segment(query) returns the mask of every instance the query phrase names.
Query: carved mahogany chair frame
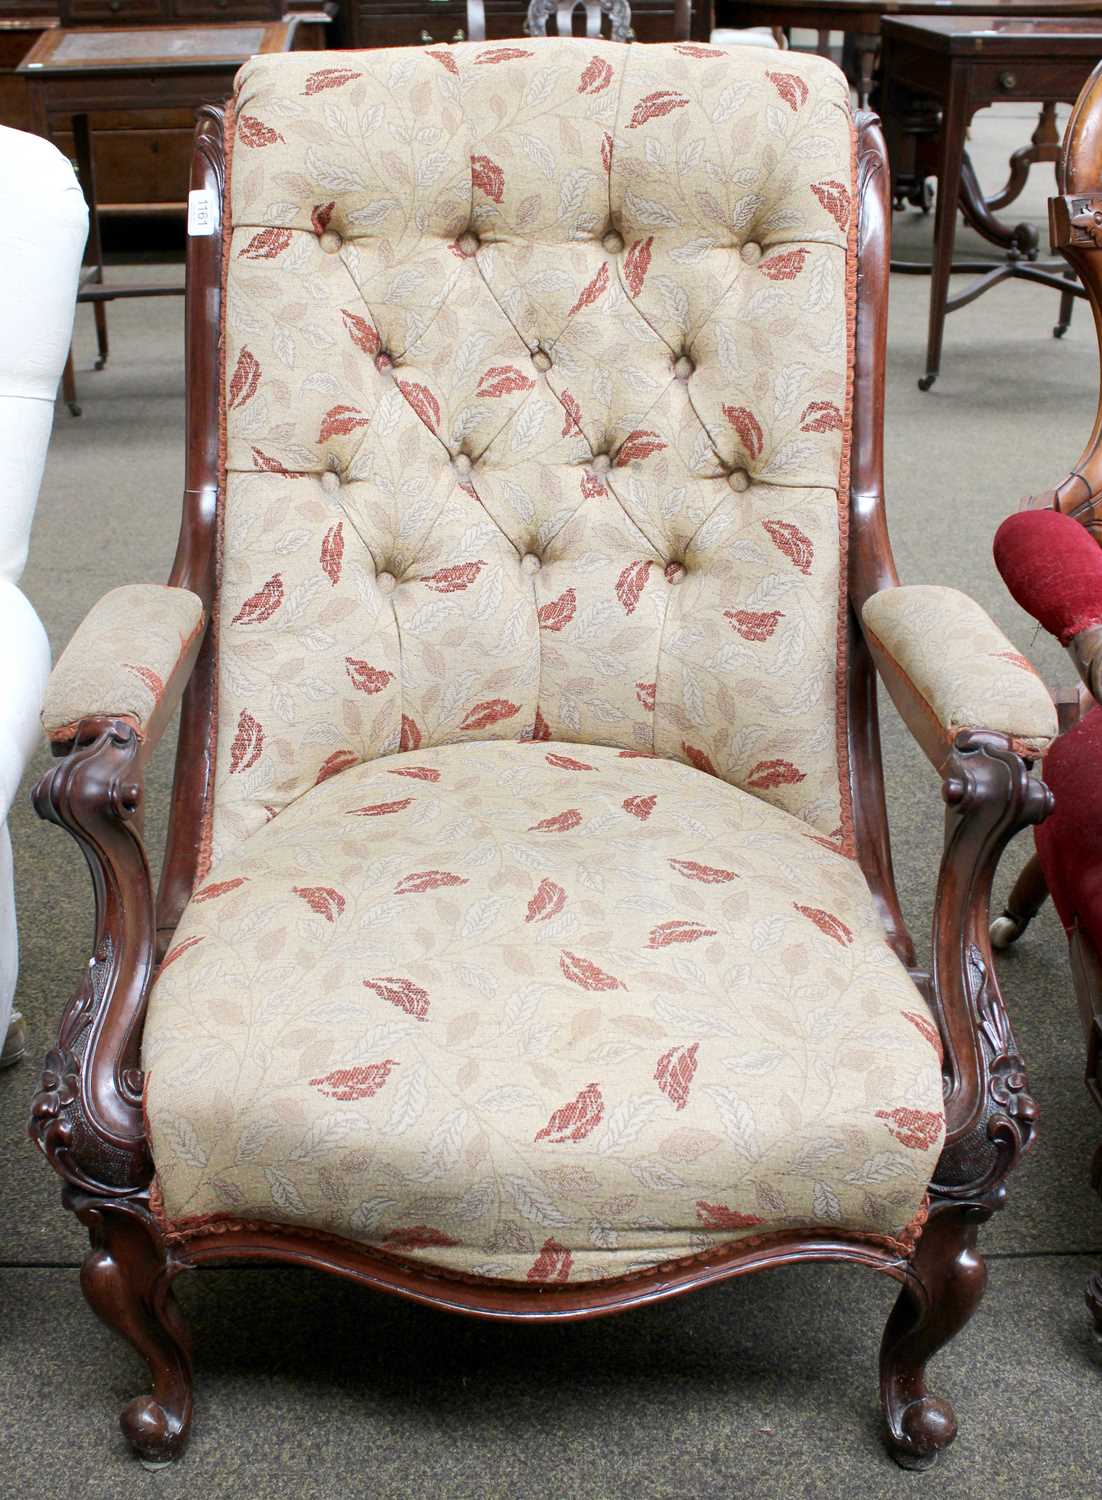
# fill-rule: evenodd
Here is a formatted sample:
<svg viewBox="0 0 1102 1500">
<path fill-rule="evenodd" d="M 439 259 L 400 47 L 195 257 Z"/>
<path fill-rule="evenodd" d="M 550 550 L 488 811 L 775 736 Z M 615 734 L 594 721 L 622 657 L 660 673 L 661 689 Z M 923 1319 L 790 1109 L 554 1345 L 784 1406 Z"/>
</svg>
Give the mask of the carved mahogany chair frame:
<svg viewBox="0 0 1102 1500">
<path fill-rule="evenodd" d="M 153 1170 L 142 1110 L 141 1037 L 150 986 L 196 880 L 199 827 L 212 790 L 211 738 L 214 680 L 211 635 L 203 638 L 183 697 L 167 852 L 156 899 L 143 842 L 143 773 L 160 725 L 143 739 L 122 719 L 83 719 L 34 793 L 37 811 L 75 836 L 90 869 L 95 895 L 95 947 L 83 983 L 67 1007 L 33 1107 L 31 1134 L 64 1180 L 63 1200 L 89 1230 L 92 1247 L 82 1269 L 82 1287 L 95 1312 L 145 1357 L 154 1387 L 122 1412 L 123 1433 L 146 1461 L 167 1461 L 183 1451 L 192 1415 L 189 1339 L 171 1289 L 179 1273 L 215 1262 L 268 1260 L 316 1268 L 438 1308 L 494 1319 L 571 1320 L 617 1312 L 766 1268 L 802 1261 L 837 1261 L 866 1266 L 901 1283 L 881 1350 L 881 1397 L 888 1448 L 903 1466 L 925 1468 L 956 1433 L 952 1407 L 926 1389 L 925 1364 L 969 1319 L 983 1292 L 987 1270 L 976 1248 L 977 1229 L 1004 1201 L 1006 1176 L 1030 1142 L 1036 1112 L 990 960 L 988 903 L 993 872 L 1009 838 L 1048 811 L 1049 793 L 1005 735 L 963 731 L 949 747 L 935 737 L 906 676 L 885 675 L 892 695 L 942 777 L 946 841 L 938 880 L 930 973 L 919 969 L 894 886 L 881 765 L 874 663 L 858 622 L 866 598 L 897 583 L 884 516 L 882 447 L 891 183 L 879 121 L 868 113 L 858 116 L 858 295 L 850 503 L 849 760 L 859 858 L 893 948 L 928 998 L 943 1044 L 947 1139 L 930 1190 L 929 1219 L 911 1258 L 827 1229 L 803 1230 L 621 1279 L 580 1285 L 472 1283 L 429 1268 L 397 1266 L 364 1246 L 256 1222 L 166 1243 L 149 1204 Z M 215 535 L 218 506 L 220 238 L 188 240 L 186 475 L 180 540 L 169 582 L 200 594 L 209 615 L 216 588 Z M 207 107 L 198 121 L 191 185 L 221 203 L 224 183 L 223 114 Z"/>
</svg>

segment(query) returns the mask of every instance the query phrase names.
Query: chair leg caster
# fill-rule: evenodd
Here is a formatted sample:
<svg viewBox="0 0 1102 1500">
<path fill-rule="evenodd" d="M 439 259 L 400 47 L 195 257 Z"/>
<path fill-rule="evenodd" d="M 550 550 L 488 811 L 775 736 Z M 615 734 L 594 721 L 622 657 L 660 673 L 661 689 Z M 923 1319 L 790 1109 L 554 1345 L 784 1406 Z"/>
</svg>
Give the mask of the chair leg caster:
<svg viewBox="0 0 1102 1500">
<path fill-rule="evenodd" d="M 900 1467 L 915 1471 L 928 1469 L 935 1464 L 942 1450 L 950 1444 L 957 1435 L 957 1423 L 951 1403 L 941 1398 L 928 1394 L 906 1406 L 898 1417 L 898 1431 L 890 1431 L 888 1439 L 889 1454 Z"/>
<path fill-rule="evenodd" d="M 67 401 L 66 404 L 69 412 L 72 417 L 80 417 L 82 413 L 82 408 L 76 401 Z"/>
<path fill-rule="evenodd" d="M 933 385 L 937 378 L 937 372 L 928 373 L 922 377 L 917 381 L 918 388 L 922 391 L 928 391 Z"/>
<path fill-rule="evenodd" d="M 1006 950 L 1021 937 L 1027 926 L 1026 922 L 1008 912 L 992 920 L 989 929 L 989 936 L 993 948 L 997 950 Z"/>
<path fill-rule="evenodd" d="M 1057 323 L 1053 328 L 1053 337 L 1057 339 L 1061 339 L 1067 331 L 1070 325 L 1065 322 Z"/>
<path fill-rule="evenodd" d="M 94 371 L 101 371 L 105 368 L 107 356 L 104 355 L 97 358 L 94 363 L 93 368 Z"/>
</svg>

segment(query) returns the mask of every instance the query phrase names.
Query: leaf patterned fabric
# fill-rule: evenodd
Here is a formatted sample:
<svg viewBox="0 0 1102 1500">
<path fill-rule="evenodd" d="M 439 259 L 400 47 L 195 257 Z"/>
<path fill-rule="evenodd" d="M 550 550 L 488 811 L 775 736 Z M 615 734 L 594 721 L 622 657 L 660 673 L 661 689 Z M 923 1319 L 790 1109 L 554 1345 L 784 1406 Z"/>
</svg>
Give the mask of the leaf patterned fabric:
<svg viewBox="0 0 1102 1500">
<path fill-rule="evenodd" d="M 330 775 L 221 861 L 191 899 L 153 992 L 144 1035 L 148 1122 L 164 1212 L 177 1233 L 224 1217 L 322 1229 L 415 1261 L 513 1281 L 585 1281 L 624 1274 L 740 1240 L 810 1226 L 889 1239 L 906 1253 L 944 1134 L 937 1034 L 921 996 L 889 948 L 859 868 L 793 815 L 678 761 L 593 745 L 481 741 L 389 756 Z"/>
<path fill-rule="evenodd" d="M 226 480 L 222 547 L 216 793 L 209 847 L 214 862 L 307 791 L 325 768 L 474 738 L 557 740 L 658 752 L 751 790 L 849 848 L 848 785 L 840 763 L 840 633 L 846 572 L 843 497 L 848 431 L 853 128 L 845 79 L 820 58 L 693 46 L 631 47 L 581 39 L 356 53 L 255 57 L 238 74 L 225 311 Z"/>
</svg>

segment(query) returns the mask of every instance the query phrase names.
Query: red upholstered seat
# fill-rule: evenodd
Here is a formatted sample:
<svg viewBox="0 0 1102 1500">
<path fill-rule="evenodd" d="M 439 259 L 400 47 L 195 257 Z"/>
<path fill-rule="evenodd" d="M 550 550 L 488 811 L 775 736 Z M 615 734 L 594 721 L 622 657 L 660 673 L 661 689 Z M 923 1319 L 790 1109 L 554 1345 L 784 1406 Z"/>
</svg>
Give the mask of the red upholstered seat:
<svg viewBox="0 0 1102 1500">
<path fill-rule="evenodd" d="M 1102 951 L 1102 708 L 1095 706 L 1079 723 L 1055 741 L 1044 761 L 1044 777 L 1055 797 L 1055 811 L 1036 831 L 1036 845 L 1051 895 L 1065 929 L 1070 933 L 1076 922 L 1085 930 L 1096 951 Z"/>
</svg>

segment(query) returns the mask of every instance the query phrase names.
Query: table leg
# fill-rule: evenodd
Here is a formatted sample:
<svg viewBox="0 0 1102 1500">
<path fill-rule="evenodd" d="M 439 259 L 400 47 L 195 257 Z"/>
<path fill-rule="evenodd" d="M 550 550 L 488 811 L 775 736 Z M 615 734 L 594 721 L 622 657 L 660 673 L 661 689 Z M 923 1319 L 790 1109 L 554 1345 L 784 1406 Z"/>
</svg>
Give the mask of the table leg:
<svg viewBox="0 0 1102 1500">
<path fill-rule="evenodd" d="M 81 409 L 77 401 L 75 377 L 72 348 L 70 345 L 63 371 L 62 380 L 63 398 L 71 415 L 76 417 L 81 415 Z"/>
<path fill-rule="evenodd" d="M 857 33 L 855 43 L 859 73 L 859 79 L 857 87 L 859 109 L 869 108 L 869 96 L 871 91 L 876 61 L 879 49 L 879 36 L 874 34 Z"/>
<path fill-rule="evenodd" d="M 989 202 L 985 199 L 969 155 L 965 150 L 961 166 L 960 206 L 965 220 L 983 237 L 1012 255 L 1019 255 L 1029 259 L 1036 259 L 1039 243 L 1036 226 L 1024 222 L 1012 227 L 1000 221 L 991 211 Z"/>
<path fill-rule="evenodd" d="M 988 209 L 994 212 L 1006 207 L 1018 197 L 1025 186 L 1031 165 L 1040 162 L 1055 162 L 1058 158 L 1061 143 L 1056 121 L 1056 105 L 1050 102 L 1043 105 L 1038 123 L 1029 144 L 1014 152 L 1010 159 L 1010 174 L 1006 184 L 1000 191 L 986 200 Z"/>
<path fill-rule="evenodd" d="M 89 213 L 89 235 L 85 260 L 96 267 L 95 281 L 102 285 L 104 278 L 103 257 L 96 199 L 95 172 L 88 113 L 77 113 L 72 116 L 72 125 L 79 177 Z M 94 305 L 94 316 L 97 335 L 98 357 L 94 368 L 103 369 L 108 352 L 106 305 L 98 301 Z"/>
<path fill-rule="evenodd" d="M 1062 338 L 1069 328 L 1076 297 L 1071 289 L 1061 291 L 1058 320 L 1053 329 L 1053 337 Z M 1064 273 L 1066 280 L 1073 285 L 1077 282 L 1077 275 L 1070 265 Z"/>
<path fill-rule="evenodd" d="M 939 144 L 939 158 L 926 372 L 917 384 L 924 392 L 931 388 L 939 371 L 950 276 L 951 274 L 965 135 L 969 116 L 963 79 L 960 70 L 954 66 L 950 70 Z"/>
<path fill-rule="evenodd" d="M 817 32 L 817 51 L 818 55 L 828 58 L 831 56 L 830 45 L 830 33 L 829 29 L 819 29 Z"/>
</svg>

